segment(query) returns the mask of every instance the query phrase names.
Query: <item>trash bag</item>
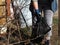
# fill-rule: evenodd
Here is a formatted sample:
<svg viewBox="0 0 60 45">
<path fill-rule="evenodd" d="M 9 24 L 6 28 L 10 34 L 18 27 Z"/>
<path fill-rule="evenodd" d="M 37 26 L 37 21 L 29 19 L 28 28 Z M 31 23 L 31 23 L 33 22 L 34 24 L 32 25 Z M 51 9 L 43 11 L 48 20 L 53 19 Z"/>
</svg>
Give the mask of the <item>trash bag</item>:
<svg viewBox="0 0 60 45">
<path fill-rule="evenodd" d="M 39 16 L 35 16 L 37 17 L 37 21 L 36 22 L 33 26 L 32 35 L 33 38 L 40 37 L 44 36 L 45 34 L 51 30 L 51 29 L 47 23 L 45 19 L 45 18 L 40 15 L 37 15 Z"/>
</svg>

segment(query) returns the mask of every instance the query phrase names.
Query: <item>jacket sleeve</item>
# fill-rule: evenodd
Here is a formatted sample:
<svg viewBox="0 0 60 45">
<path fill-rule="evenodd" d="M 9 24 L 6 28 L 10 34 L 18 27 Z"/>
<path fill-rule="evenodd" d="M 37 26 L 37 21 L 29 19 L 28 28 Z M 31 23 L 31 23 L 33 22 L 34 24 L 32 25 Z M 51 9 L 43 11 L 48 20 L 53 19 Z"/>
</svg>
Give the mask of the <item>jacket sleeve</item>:
<svg viewBox="0 0 60 45">
<path fill-rule="evenodd" d="M 53 0 L 52 4 L 51 5 L 51 9 L 52 7 L 53 12 L 56 12 L 57 8 L 57 0 Z"/>
</svg>

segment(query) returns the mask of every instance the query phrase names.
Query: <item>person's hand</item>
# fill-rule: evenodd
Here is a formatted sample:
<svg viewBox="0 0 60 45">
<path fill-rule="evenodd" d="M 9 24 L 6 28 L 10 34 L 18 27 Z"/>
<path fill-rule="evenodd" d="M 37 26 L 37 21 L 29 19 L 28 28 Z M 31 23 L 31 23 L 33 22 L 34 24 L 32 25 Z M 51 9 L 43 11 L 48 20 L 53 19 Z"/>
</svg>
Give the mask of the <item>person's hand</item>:
<svg viewBox="0 0 60 45">
<path fill-rule="evenodd" d="M 35 13 L 38 15 L 41 15 L 41 11 L 39 9 L 35 9 Z"/>
<path fill-rule="evenodd" d="M 37 17 L 37 18 L 41 18 L 41 11 L 39 9 L 35 9 L 35 13 Z"/>
<path fill-rule="evenodd" d="M 38 22 L 42 19 L 41 15 L 41 11 L 39 10 L 35 10 L 35 13 L 37 18 L 37 22 Z"/>
</svg>

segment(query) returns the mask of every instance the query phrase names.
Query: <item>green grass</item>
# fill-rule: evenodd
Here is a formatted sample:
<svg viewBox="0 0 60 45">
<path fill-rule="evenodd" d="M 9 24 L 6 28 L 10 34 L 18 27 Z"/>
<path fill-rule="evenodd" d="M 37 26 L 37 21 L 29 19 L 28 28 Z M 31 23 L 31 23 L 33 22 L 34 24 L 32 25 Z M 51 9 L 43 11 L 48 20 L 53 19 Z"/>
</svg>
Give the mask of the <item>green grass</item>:
<svg viewBox="0 0 60 45">
<path fill-rule="evenodd" d="M 53 18 L 53 22 L 54 24 L 58 24 L 58 18 Z"/>
</svg>

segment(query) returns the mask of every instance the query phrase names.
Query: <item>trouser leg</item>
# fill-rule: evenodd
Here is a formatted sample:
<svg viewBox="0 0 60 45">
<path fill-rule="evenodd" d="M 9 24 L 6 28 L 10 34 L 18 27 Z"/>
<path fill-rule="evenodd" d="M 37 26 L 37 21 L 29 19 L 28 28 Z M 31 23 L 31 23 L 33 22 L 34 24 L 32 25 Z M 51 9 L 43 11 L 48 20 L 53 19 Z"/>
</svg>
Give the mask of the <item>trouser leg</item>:
<svg viewBox="0 0 60 45">
<path fill-rule="evenodd" d="M 51 28 L 51 29 L 47 34 L 47 40 L 50 40 L 50 38 L 52 35 L 52 28 L 53 16 L 53 11 L 49 10 L 45 10 L 44 13 L 45 15 L 44 16 L 47 22 L 47 23 Z"/>
</svg>

